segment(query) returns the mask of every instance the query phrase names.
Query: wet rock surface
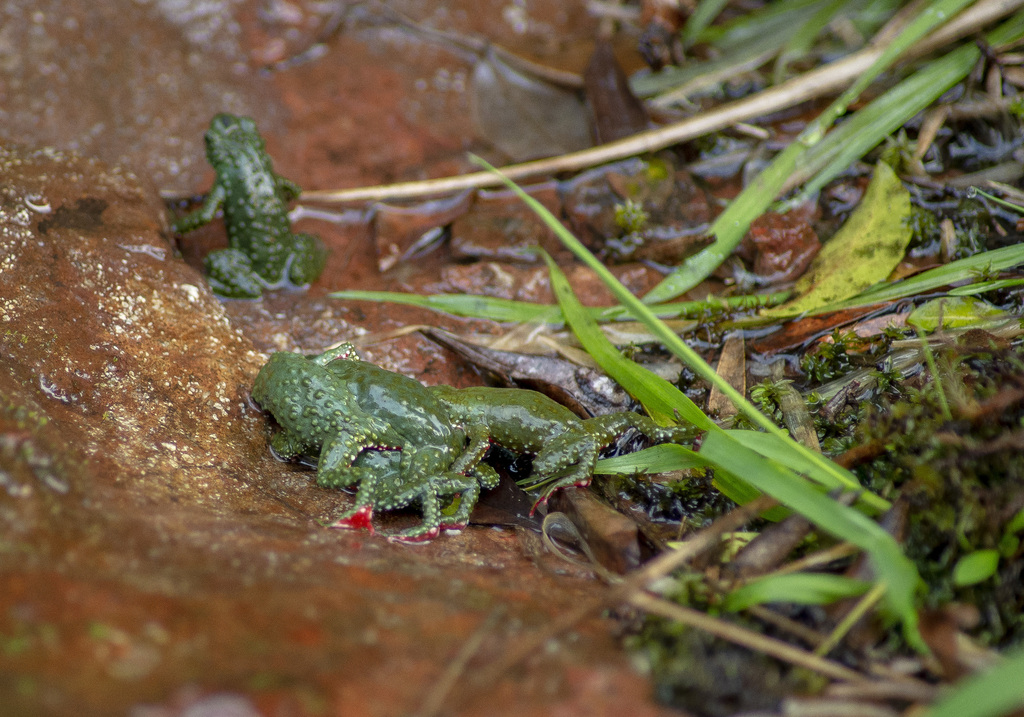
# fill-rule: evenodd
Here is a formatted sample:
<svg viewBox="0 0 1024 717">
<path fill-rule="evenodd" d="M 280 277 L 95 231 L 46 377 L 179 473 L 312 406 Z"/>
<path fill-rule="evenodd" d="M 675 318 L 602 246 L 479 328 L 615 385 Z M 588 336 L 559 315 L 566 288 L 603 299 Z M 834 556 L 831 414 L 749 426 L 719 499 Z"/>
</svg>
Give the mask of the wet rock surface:
<svg viewBox="0 0 1024 717">
<path fill-rule="evenodd" d="M 295 230 L 319 233 L 331 250 L 326 271 L 307 292 L 272 292 L 259 301 L 217 301 L 198 270 L 206 253 L 226 243 L 219 220 L 185 237 L 171 238 L 159 194 L 186 195 L 206 190 L 213 176 L 203 157 L 202 135 L 214 113 L 228 111 L 256 117 L 278 172 L 309 188 L 338 188 L 466 170 L 465 149 L 489 150 L 472 138 L 465 85 L 475 58 L 392 23 L 361 4 L 340 18 L 329 4 L 163 1 L 95 4 L 52 0 L 7 3 L 0 12 L 0 177 L 0 711 L 14 715 L 396 715 L 420 711 L 462 648 L 485 625 L 482 644 L 441 704 L 451 714 L 657 714 L 646 679 L 633 670 L 603 621 L 589 621 L 492 685 L 473 685 L 474 674 L 599 587 L 589 575 L 551 562 L 512 529 L 473 528 L 412 549 L 363 533 L 327 530 L 320 525 L 348 507 L 345 494 L 316 488 L 309 468 L 276 462 L 268 452 L 269 424 L 247 393 L 269 351 L 318 351 L 340 339 L 365 339 L 364 357 L 425 381 L 468 385 L 481 380 L 453 354 L 414 334 L 378 342 L 413 323 L 486 332 L 495 326 L 392 305 L 329 300 L 326 293 L 341 288 L 450 291 L 464 283 L 482 288 L 486 274 L 528 271 L 528 288 L 509 295 L 550 296 L 533 267 L 481 263 L 453 283 L 444 277 L 445 250 L 380 274 L 369 211 L 346 209 L 332 221 L 302 220 Z M 535 58 L 587 57 L 573 48 L 594 32 L 582 8 L 551 1 L 521 5 L 392 3 L 421 23 L 492 38 Z M 381 516 L 383 529 L 397 529 L 416 519 L 413 515 Z M 643 289 L 657 278 L 623 267 Z"/>
<path fill-rule="evenodd" d="M 316 522 L 345 507 L 343 494 L 314 488 L 308 470 L 275 462 L 267 449 L 267 420 L 248 400 L 248 387 L 264 359 L 167 239 L 160 202 L 128 173 L 74 155 L 6 146 L 2 151 L 0 355 L 7 370 L 0 377 L 0 555 L 0 691 L 11 714 L 177 714 L 212 700 L 261 714 L 396 714 L 416 710 L 459 648 L 493 610 L 507 615 L 486 639 L 480 658 L 496 658 L 525 630 L 540 627 L 592 588 L 590 580 L 552 576 L 526 559 L 514 532 L 475 528 L 413 550 L 361 533 L 327 531 Z M 630 671 L 604 628 L 595 622 L 492 688 L 508 696 L 501 704 L 468 701 L 464 714 L 541 714 L 560 704 L 570 714 L 584 714 L 586 703 L 632 709 L 645 701 L 646 682 Z"/>
</svg>

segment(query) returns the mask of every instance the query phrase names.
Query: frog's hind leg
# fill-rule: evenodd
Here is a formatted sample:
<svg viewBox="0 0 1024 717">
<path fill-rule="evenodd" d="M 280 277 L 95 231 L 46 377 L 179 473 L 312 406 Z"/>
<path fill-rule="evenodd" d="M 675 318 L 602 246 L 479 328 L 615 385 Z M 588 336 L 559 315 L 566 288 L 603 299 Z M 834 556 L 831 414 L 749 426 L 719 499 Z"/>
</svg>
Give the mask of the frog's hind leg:
<svg viewBox="0 0 1024 717">
<path fill-rule="evenodd" d="M 250 258 L 243 252 L 237 249 L 228 248 L 212 252 L 204 259 L 204 266 L 211 289 L 218 295 L 230 298 L 260 298 L 265 283 L 254 270 Z"/>
<path fill-rule="evenodd" d="M 321 275 L 326 265 L 327 250 L 320 238 L 311 234 L 292 234 L 293 247 L 291 259 L 288 268 L 288 278 L 291 283 L 297 286 L 303 286 L 311 283 Z"/>
<path fill-rule="evenodd" d="M 553 492 L 561 488 L 573 486 L 586 486 L 590 483 L 599 452 L 602 446 L 598 440 L 587 432 L 573 429 L 559 436 L 538 453 L 534 459 L 532 475 L 524 482 L 528 487 L 543 488 L 543 493 L 531 510 L 531 514 L 541 505 L 547 502 Z"/>
<path fill-rule="evenodd" d="M 687 426 L 660 426 L 650 418 L 634 412 L 622 412 L 597 416 L 583 421 L 583 426 L 587 433 L 593 435 L 603 448 L 609 445 L 618 437 L 631 428 L 635 429 L 653 443 L 681 443 L 692 439 L 694 435 L 693 429 Z"/>
<path fill-rule="evenodd" d="M 352 508 L 341 515 L 327 527 L 345 529 L 366 529 L 371 535 L 375 532 L 372 523 L 373 510 L 381 501 L 382 494 L 386 494 L 397 479 L 400 458 L 397 451 L 383 451 L 373 450 L 363 452 L 358 458 L 358 465 L 332 471 L 324 480 L 337 480 L 338 484 L 326 487 L 344 487 L 358 482 L 359 486 Z M 318 483 L 323 484 L 318 474 Z"/>
<path fill-rule="evenodd" d="M 436 537 L 442 528 L 449 530 L 461 530 L 468 522 L 468 518 L 479 497 L 480 487 L 478 482 L 475 478 L 449 472 L 430 477 L 394 496 L 394 500 L 399 504 L 393 507 L 403 507 L 418 498 L 421 504 L 424 519 L 421 524 L 389 537 L 392 542 L 415 543 L 428 541 Z M 442 515 L 440 497 L 461 494 L 460 503 L 454 515 L 448 517 Z"/>
</svg>

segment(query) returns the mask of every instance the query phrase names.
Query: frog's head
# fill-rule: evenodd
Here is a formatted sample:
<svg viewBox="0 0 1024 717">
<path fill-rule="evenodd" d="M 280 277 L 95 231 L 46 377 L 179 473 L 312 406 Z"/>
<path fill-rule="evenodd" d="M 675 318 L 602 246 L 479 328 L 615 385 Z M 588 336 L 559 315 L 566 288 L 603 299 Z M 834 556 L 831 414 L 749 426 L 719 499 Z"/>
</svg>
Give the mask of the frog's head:
<svg viewBox="0 0 1024 717">
<path fill-rule="evenodd" d="M 251 118 L 224 113 L 215 115 L 205 136 L 208 160 L 215 167 L 231 162 L 241 154 L 248 154 L 254 149 L 260 152 L 264 152 L 264 143 L 254 122 Z"/>
<path fill-rule="evenodd" d="M 300 378 L 308 372 L 310 363 L 305 357 L 299 354 L 288 352 L 275 352 L 260 370 L 255 380 L 251 395 L 254 401 L 266 410 L 274 407 L 278 398 L 288 394 Z"/>
</svg>

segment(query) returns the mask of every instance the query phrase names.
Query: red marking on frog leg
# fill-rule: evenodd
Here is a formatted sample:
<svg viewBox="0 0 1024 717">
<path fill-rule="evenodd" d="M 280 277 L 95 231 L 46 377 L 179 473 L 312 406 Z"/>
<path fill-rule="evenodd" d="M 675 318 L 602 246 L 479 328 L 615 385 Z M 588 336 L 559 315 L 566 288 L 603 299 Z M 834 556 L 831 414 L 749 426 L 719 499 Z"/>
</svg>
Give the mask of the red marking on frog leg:
<svg viewBox="0 0 1024 717">
<path fill-rule="evenodd" d="M 419 535 L 409 536 L 397 535 L 389 536 L 388 541 L 403 544 L 416 544 L 429 542 L 438 536 L 439 532 L 439 528 L 433 528 Z"/>
<path fill-rule="evenodd" d="M 357 530 L 362 529 L 366 529 L 371 535 L 375 532 L 371 521 L 373 512 L 373 506 L 367 505 L 360 508 L 350 515 L 339 519 L 328 526 L 329 528 L 348 529 Z"/>
</svg>

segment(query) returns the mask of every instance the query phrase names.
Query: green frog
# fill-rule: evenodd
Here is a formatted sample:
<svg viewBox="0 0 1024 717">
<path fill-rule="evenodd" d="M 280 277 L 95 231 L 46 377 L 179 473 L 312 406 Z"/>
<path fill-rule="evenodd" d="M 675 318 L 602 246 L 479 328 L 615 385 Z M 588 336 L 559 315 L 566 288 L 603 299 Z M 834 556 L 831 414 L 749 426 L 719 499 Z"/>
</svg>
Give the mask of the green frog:
<svg viewBox="0 0 1024 717">
<path fill-rule="evenodd" d="M 682 441 L 692 437 L 692 430 L 681 426 L 661 427 L 645 416 L 627 411 L 583 420 L 562 405 L 537 392 L 523 389 L 427 387 L 415 380 L 360 360 L 351 344 L 343 345 L 312 357 L 283 352 L 274 354 L 257 376 L 252 398 L 275 416 L 282 429 L 273 440 L 275 451 L 286 457 L 320 451 L 317 482 L 327 488 L 359 485 L 353 506 L 330 527 L 372 529 L 373 510 L 390 510 L 418 503 L 423 512 L 423 523 L 392 538 L 405 542 L 429 541 L 443 529 L 463 528 L 482 491 L 498 485 L 497 471 L 480 461 L 492 442 L 515 452 L 534 454 L 533 471 L 525 483 L 544 489 L 540 503 L 559 487 L 589 484 L 599 452 L 632 427 L 654 442 Z M 461 497 L 451 516 L 443 515 L 440 502 L 457 496 Z"/>
<path fill-rule="evenodd" d="M 375 509 L 390 510 L 418 503 L 424 516 L 421 524 L 390 537 L 401 542 L 418 542 L 436 537 L 441 529 L 463 528 L 482 488 L 497 485 L 497 474 L 488 466 L 476 467 L 483 452 L 475 455 L 467 451 L 465 432 L 447 416 L 442 405 L 418 381 L 359 360 L 350 343 L 310 357 L 288 352 L 276 352 L 258 374 L 251 395 L 262 408 L 273 414 L 281 428 L 270 442 L 275 454 L 285 459 L 318 454 L 317 484 L 330 488 L 358 486 L 353 507 L 329 527 L 373 529 L 372 518 Z M 462 495 L 462 500 L 452 516 L 441 515 L 441 499 Z"/>
<path fill-rule="evenodd" d="M 302 192 L 296 184 L 276 174 L 254 121 L 249 118 L 223 113 L 214 117 L 205 135 L 206 155 L 217 176 L 201 208 L 174 221 L 173 229 L 180 233 L 191 231 L 211 221 L 222 207 L 230 248 L 210 252 L 203 265 L 214 293 L 225 297 L 253 299 L 261 297 L 263 289 L 306 285 L 318 278 L 325 266 L 327 252 L 321 240 L 312 234 L 292 234 L 286 204 Z"/>
</svg>

